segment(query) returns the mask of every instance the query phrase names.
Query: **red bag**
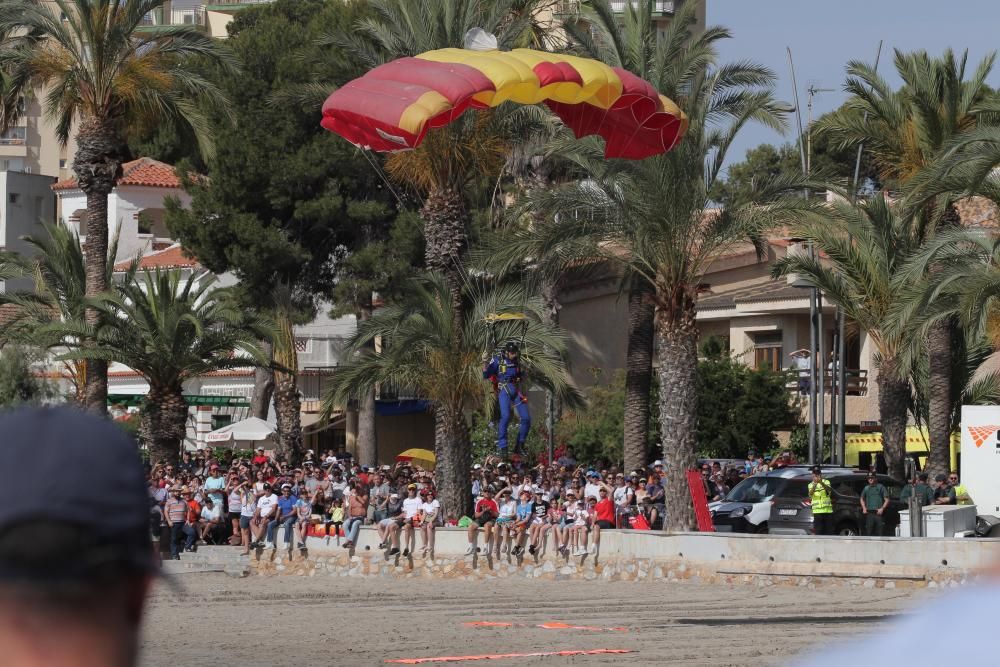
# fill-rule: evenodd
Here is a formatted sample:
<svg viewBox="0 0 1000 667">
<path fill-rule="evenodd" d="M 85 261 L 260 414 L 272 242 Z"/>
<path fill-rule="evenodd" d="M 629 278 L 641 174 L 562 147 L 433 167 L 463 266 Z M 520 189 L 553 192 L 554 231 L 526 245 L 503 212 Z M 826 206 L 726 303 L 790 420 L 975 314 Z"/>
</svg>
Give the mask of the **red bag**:
<svg viewBox="0 0 1000 667">
<path fill-rule="evenodd" d="M 629 523 L 631 528 L 635 530 L 650 530 L 651 528 L 648 522 L 643 514 L 640 513 L 635 516 L 629 518 Z"/>
</svg>

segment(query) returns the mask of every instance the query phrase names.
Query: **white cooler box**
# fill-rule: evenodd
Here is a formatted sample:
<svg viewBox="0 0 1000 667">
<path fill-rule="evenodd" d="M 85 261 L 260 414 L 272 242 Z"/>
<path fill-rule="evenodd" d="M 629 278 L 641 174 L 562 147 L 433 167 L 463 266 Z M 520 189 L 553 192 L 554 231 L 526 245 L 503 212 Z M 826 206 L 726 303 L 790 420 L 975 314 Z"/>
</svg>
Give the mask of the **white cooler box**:
<svg viewBox="0 0 1000 667">
<path fill-rule="evenodd" d="M 953 537 L 957 534 L 960 536 L 967 531 L 974 531 L 976 526 L 977 509 L 975 505 L 933 505 L 922 508 L 924 536 L 929 537 Z M 899 537 L 910 537 L 910 525 L 909 510 L 900 511 Z"/>
</svg>

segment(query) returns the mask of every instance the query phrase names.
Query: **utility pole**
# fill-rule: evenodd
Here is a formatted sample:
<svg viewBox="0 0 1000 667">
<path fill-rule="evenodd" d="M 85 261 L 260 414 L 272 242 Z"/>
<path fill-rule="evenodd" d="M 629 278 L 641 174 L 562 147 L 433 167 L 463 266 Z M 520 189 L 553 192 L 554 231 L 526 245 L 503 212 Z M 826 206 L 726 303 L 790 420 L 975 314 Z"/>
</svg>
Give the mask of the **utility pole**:
<svg viewBox="0 0 1000 667">
<path fill-rule="evenodd" d="M 816 326 L 818 290 L 814 287 L 809 287 L 810 315 L 810 358 L 809 381 L 809 414 L 808 461 L 810 465 L 816 463 L 817 407 L 817 330 Z M 786 48 L 793 89 L 794 108 L 796 115 L 798 134 L 798 143 L 800 155 L 802 173 L 805 178 L 808 174 L 808 158 L 803 139 L 804 133 L 802 123 L 801 106 L 799 100 L 792 53 L 790 47 Z M 814 249 L 810 242 L 809 250 L 810 256 L 814 258 Z M 803 189 L 803 198 L 808 199 L 809 194 L 808 189 Z M 820 453 L 823 445 L 820 441 Z"/>
<path fill-rule="evenodd" d="M 815 367 L 817 404 L 816 417 L 817 463 L 823 463 L 825 419 L 825 356 L 823 316 L 822 310 L 823 304 L 822 293 L 816 289 L 816 311 L 815 318 L 812 324 L 815 328 L 815 338 L 813 354 L 813 366 Z M 816 94 L 822 92 L 834 92 L 834 89 L 818 88 L 811 84 L 807 90 L 807 100 L 808 118 L 806 130 L 806 176 L 811 176 L 811 141 L 813 101 Z"/>
</svg>

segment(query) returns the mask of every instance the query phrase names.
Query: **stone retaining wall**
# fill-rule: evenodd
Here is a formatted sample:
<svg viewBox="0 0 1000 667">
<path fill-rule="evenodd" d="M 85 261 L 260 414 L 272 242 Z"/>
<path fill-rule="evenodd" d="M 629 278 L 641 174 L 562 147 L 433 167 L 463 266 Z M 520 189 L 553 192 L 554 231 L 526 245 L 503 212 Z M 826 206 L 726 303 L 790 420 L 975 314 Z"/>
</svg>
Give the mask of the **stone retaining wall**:
<svg viewBox="0 0 1000 667">
<path fill-rule="evenodd" d="M 799 568 L 783 565 L 730 561 L 723 569 L 715 564 L 683 560 L 615 559 L 594 561 L 588 558 L 581 563 L 549 558 L 540 562 L 501 559 L 440 557 L 433 560 L 418 558 L 386 558 L 380 553 L 305 556 L 298 552 L 265 552 L 249 561 L 250 573 L 259 576 L 310 576 L 380 578 L 438 578 L 476 580 L 518 578 L 552 581 L 656 581 L 755 585 L 759 586 L 786 585 L 813 588 L 832 586 L 854 586 L 868 588 L 903 588 L 957 586 L 976 579 L 974 575 L 952 569 L 943 569 L 926 572 L 881 568 L 853 568 L 846 564 L 829 564 L 824 568 Z"/>
<path fill-rule="evenodd" d="M 238 548 L 210 547 L 185 555 L 175 569 L 222 566 L 225 571 L 261 575 L 412 578 L 417 577 L 465 578 L 469 580 L 517 577 L 550 580 L 648 581 L 661 580 L 768 586 L 777 584 L 810 587 L 837 585 L 868 587 L 933 587 L 957 585 L 976 579 L 979 572 L 1000 562 L 1000 540 L 882 538 L 786 537 L 708 533 L 667 534 L 648 531 L 602 531 L 602 543 L 597 555 L 566 557 L 550 552 L 518 559 L 463 556 L 468 543 L 465 530 L 439 529 L 436 535 L 436 558 L 432 561 L 417 557 L 388 559 L 385 551 L 379 550 L 376 530 L 364 527 L 353 550 L 345 550 L 336 538 L 308 537 L 306 550 L 260 551 L 249 558 L 239 556 Z"/>
</svg>

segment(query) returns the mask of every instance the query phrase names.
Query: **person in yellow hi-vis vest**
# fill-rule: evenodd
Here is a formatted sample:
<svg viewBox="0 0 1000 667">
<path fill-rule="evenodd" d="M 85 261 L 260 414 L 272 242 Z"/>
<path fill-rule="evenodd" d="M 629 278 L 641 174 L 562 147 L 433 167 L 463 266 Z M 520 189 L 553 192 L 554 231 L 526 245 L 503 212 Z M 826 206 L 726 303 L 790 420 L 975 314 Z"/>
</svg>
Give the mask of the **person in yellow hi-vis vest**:
<svg viewBox="0 0 1000 667">
<path fill-rule="evenodd" d="M 973 502 L 968 493 L 967 487 L 959 482 L 959 474 L 955 471 L 951 471 L 949 475 L 948 482 L 955 492 L 957 504 L 962 505 L 971 505 Z"/>
<path fill-rule="evenodd" d="M 833 505 L 832 501 L 833 491 L 830 483 L 822 478 L 822 470 L 817 466 L 812 469 L 812 480 L 807 488 L 808 495 L 811 500 L 811 506 L 814 524 L 814 534 L 819 535 L 831 535 L 833 531 L 832 519 L 833 515 Z"/>
</svg>

